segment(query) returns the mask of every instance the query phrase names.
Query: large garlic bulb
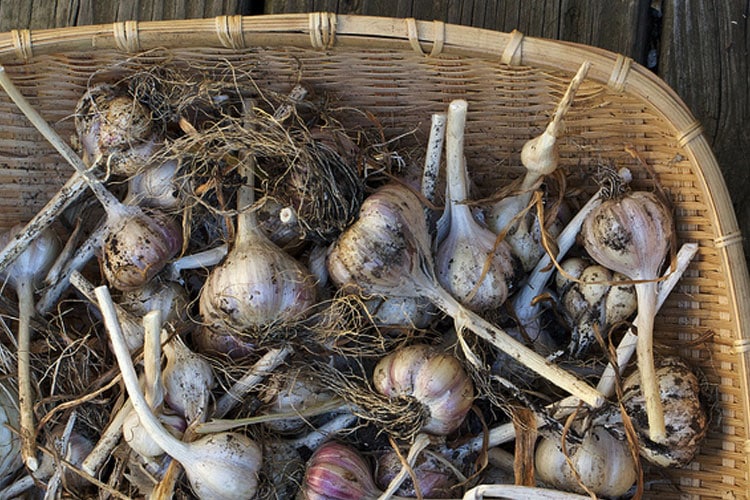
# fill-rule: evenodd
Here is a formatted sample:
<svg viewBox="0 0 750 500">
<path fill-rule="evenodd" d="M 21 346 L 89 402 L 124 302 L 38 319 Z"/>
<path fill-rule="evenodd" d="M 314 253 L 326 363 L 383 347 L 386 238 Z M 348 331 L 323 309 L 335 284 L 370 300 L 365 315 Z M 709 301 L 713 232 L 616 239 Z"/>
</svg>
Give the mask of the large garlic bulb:
<svg viewBox="0 0 750 500">
<path fill-rule="evenodd" d="M 373 385 L 378 392 L 392 399 L 407 398 L 417 400 L 427 411 L 427 417 L 421 430 L 426 433 L 438 435 L 448 435 L 460 426 L 474 401 L 474 388 L 470 378 L 456 358 L 427 345 L 413 345 L 398 350 L 381 359 L 374 369 L 373 378 Z"/>
<path fill-rule="evenodd" d="M 598 495 L 609 497 L 617 497 L 626 493 L 633 485 L 637 478 L 637 470 L 627 441 L 620 440 L 611 435 L 603 426 L 593 426 L 585 435 L 580 445 L 568 445 L 566 449 L 569 459 L 586 487 Z M 544 438 L 537 445 L 535 456 L 535 468 L 540 480 L 562 490 L 587 493 L 581 486 L 563 453 L 560 442 Z"/>
</svg>

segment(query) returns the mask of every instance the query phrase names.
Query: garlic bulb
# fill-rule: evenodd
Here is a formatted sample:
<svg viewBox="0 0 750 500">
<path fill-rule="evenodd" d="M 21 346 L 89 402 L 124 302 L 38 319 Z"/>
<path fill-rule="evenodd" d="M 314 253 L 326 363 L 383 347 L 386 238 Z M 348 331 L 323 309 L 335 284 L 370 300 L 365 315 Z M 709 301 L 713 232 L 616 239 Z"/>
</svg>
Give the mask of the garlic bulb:
<svg viewBox="0 0 750 500">
<path fill-rule="evenodd" d="M 123 439 L 133 451 L 142 457 L 153 458 L 163 455 L 164 451 L 144 428 L 136 411 L 131 411 L 125 418 L 122 425 L 122 431 Z M 157 412 L 157 417 L 162 426 L 171 434 L 180 440 L 186 428 L 186 423 L 183 417 L 173 414 L 162 413 L 161 408 Z"/>
<path fill-rule="evenodd" d="M 88 89 L 77 104 L 75 112 L 75 126 L 78 140 L 81 146 L 84 163 L 90 165 L 100 157 L 113 158 L 151 137 L 152 118 L 149 110 L 120 89 L 108 84 L 101 84 Z M 140 162 L 123 161 L 115 160 L 108 163 L 116 168 L 115 173 L 129 175 L 135 173 Z"/>
<path fill-rule="evenodd" d="M 122 291 L 132 290 L 142 286 L 152 279 L 182 247 L 182 230 L 174 220 L 166 216 L 155 214 L 151 216 L 136 211 L 132 216 L 119 218 L 110 228 L 103 245 L 101 265 L 103 273 L 110 285 Z"/>
<path fill-rule="evenodd" d="M 637 325 L 637 364 L 642 381 L 649 421 L 650 438 L 658 443 L 666 438 L 663 413 L 653 359 L 653 334 L 658 278 L 673 236 L 673 221 L 669 211 L 654 193 L 635 190 L 605 201 L 591 213 L 582 226 L 581 233 L 584 248 L 596 262 L 607 268 L 620 273 L 635 281 L 641 281 L 635 285 L 638 306 Z"/>
<path fill-rule="evenodd" d="M 374 500 L 378 498 L 380 493 L 373 480 L 370 467 L 367 463 L 355 449 L 347 445 L 335 442 L 327 442 L 317 449 L 308 462 L 304 479 L 301 488 L 301 496 L 306 500 Z"/>
<path fill-rule="evenodd" d="M 374 297 L 365 301 L 365 306 L 374 323 L 380 327 L 413 328 L 426 328 L 436 317 L 438 313 L 434 305 L 424 297 Z"/>
<path fill-rule="evenodd" d="M 177 161 L 171 160 L 144 169 L 128 179 L 128 194 L 125 202 L 145 207 L 156 208 L 164 210 L 178 208 L 182 200 L 180 186 L 175 178 L 179 170 L 179 165 Z"/>
<path fill-rule="evenodd" d="M 403 398 L 413 399 L 421 403 L 426 410 L 426 418 L 421 430 L 426 433 L 440 435 L 447 435 L 454 431 L 462 424 L 465 417 L 474 402 L 474 388 L 470 378 L 456 358 L 427 345 L 413 345 L 398 350 L 380 360 L 373 372 L 373 385 L 378 392 L 392 399 Z"/>
<path fill-rule="evenodd" d="M 634 373 L 626 379 L 623 385 L 623 403 L 638 433 L 641 455 L 651 462 L 664 467 L 681 467 L 686 465 L 694 458 L 701 440 L 707 432 L 708 419 L 706 411 L 701 402 L 699 382 L 696 376 L 683 360 L 675 357 L 659 359 L 656 372 L 658 380 L 667 433 L 666 440 L 656 444 L 649 439 L 648 421 L 644 399 L 641 389 L 638 373 Z"/>
<path fill-rule="evenodd" d="M 439 283 L 470 310 L 482 311 L 499 307 L 508 297 L 515 272 L 515 264 L 510 248 L 505 241 L 496 244 L 496 235 L 476 221 L 468 205 L 468 175 L 463 160 L 463 139 L 467 108 L 465 100 L 456 100 L 450 103 L 447 118 L 446 154 L 447 183 L 446 206 L 449 219 L 448 235 L 438 245 L 435 262 Z"/>
<path fill-rule="evenodd" d="M 587 265 L 586 261 L 578 257 L 568 259 L 561 264 L 563 270 L 578 282 L 569 279 L 559 272 L 556 278 L 557 288 L 564 314 L 573 330 L 568 352 L 575 357 L 582 357 L 597 341 L 595 327 L 601 336 L 606 341 L 611 326 L 626 319 L 637 310 L 637 302 L 633 285 L 610 286 L 605 282 L 627 281 L 626 277 L 619 273 L 614 273 L 600 265 Z"/>
<path fill-rule="evenodd" d="M 291 413 L 300 412 L 333 400 L 334 394 L 321 385 L 320 381 L 311 375 L 303 373 L 301 369 L 291 372 L 276 372 L 270 378 L 260 398 L 266 405 L 267 413 Z M 285 418 L 287 419 L 272 420 L 265 423 L 266 426 L 275 431 L 284 434 L 293 434 L 303 429 L 307 422 L 306 418 Z"/>
<path fill-rule="evenodd" d="M 210 363 L 206 360 L 189 349 L 179 335 L 174 335 L 163 347 L 167 362 L 162 374 L 162 379 L 165 391 L 165 401 L 168 406 L 184 417 L 188 424 L 204 420 L 206 417 L 211 398 L 211 390 L 215 384 L 215 377 Z"/>
<path fill-rule="evenodd" d="M 609 497 L 617 497 L 626 493 L 634 484 L 637 478 L 637 469 L 627 442 L 619 440 L 613 436 L 602 426 L 594 426 L 586 432 L 581 445 L 567 445 L 566 451 L 583 484 L 597 495 Z M 583 493 L 587 493 L 580 485 L 558 442 L 544 437 L 537 446 L 535 454 L 535 469 L 541 481 L 563 490 Z"/>
<path fill-rule="evenodd" d="M 274 323 L 281 324 L 299 319 L 309 313 L 316 300 L 315 280 L 303 265 L 271 242 L 259 228 L 252 206 L 254 200 L 253 183 L 254 176 L 251 159 L 247 158 L 242 167 L 250 184 L 239 189 L 236 239 L 224 262 L 212 270 L 200 293 L 199 308 L 204 322 L 210 329 L 228 332 L 241 332 L 262 328 Z"/>
</svg>

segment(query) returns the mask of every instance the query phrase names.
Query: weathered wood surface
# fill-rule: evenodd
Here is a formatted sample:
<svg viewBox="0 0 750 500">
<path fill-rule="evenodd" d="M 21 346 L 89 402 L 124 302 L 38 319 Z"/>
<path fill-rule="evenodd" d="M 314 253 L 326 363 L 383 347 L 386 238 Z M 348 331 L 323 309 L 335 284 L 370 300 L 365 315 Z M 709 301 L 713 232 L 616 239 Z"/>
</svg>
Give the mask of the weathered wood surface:
<svg viewBox="0 0 750 500">
<path fill-rule="evenodd" d="M 527 35 L 579 42 L 624 54 L 652 69 L 676 90 L 703 125 L 724 173 L 744 235 L 750 234 L 750 71 L 750 2 L 743 0 L 267 0 L 141 0 L 132 1 L 98 0 L 0 0 L 0 31 L 21 28 L 46 28 L 129 20 L 151 20 L 208 17 L 224 14 L 250 14 L 330 11 L 346 14 L 359 14 L 432 19 L 502 31 L 518 29 Z M 746 242 L 746 253 L 750 255 L 750 245 Z"/>
</svg>

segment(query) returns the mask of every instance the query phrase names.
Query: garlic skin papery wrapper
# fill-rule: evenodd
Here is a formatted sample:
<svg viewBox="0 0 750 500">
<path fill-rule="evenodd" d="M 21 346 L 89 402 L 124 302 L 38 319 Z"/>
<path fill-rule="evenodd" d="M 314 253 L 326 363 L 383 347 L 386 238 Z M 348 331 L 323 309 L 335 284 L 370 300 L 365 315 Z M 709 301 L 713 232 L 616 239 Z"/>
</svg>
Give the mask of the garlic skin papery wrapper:
<svg viewBox="0 0 750 500">
<path fill-rule="evenodd" d="M 663 411 L 654 367 L 653 348 L 653 331 L 658 285 L 657 281 L 673 235 L 673 221 L 669 211 L 653 192 L 632 191 L 605 201 L 591 213 L 582 226 L 581 233 L 584 248 L 596 262 L 607 268 L 620 273 L 637 282 L 635 286 L 637 296 L 638 312 L 635 325 L 637 329 L 637 361 L 648 413 L 650 438 L 656 442 L 662 442 L 666 437 Z"/>
<path fill-rule="evenodd" d="M 420 431 L 436 435 L 448 435 L 459 427 L 473 404 L 475 395 L 472 381 L 457 359 L 428 345 L 412 345 L 398 350 L 381 359 L 375 367 L 373 375 L 373 385 L 378 392 L 392 399 L 405 398 L 414 399 L 423 405 L 426 411 L 426 418 Z"/>
<path fill-rule="evenodd" d="M 449 224 L 448 234 L 440 243 L 434 260 L 439 283 L 466 307 L 474 311 L 482 311 L 496 308 L 503 304 L 509 295 L 509 285 L 513 280 L 516 266 L 509 245 L 503 241 L 496 245 L 496 235 L 476 221 L 468 204 L 468 174 L 463 159 L 464 130 L 468 103 L 464 100 L 456 100 L 450 103 L 447 116 L 446 141 L 446 167 L 447 173 L 446 208 Z"/>
<path fill-rule="evenodd" d="M 605 400 L 603 395 L 570 373 L 558 367 L 511 337 L 505 332 L 464 307 L 437 283 L 430 251 L 429 238 L 420 199 L 408 188 L 399 184 L 387 184 L 371 195 L 363 203 L 358 220 L 343 233 L 330 249 L 327 262 L 331 280 L 346 291 L 391 296 L 425 297 L 456 321 L 459 331 L 465 327 L 550 381 L 594 407 L 600 406 Z"/>
<path fill-rule="evenodd" d="M 21 453 L 21 441 L 17 434 L 11 430 L 19 428 L 20 417 L 18 403 L 18 398 L 16 390 L 8 381 L 0 379 L 0 485 L 2 485 L 22 466 Z"/>
</svg>

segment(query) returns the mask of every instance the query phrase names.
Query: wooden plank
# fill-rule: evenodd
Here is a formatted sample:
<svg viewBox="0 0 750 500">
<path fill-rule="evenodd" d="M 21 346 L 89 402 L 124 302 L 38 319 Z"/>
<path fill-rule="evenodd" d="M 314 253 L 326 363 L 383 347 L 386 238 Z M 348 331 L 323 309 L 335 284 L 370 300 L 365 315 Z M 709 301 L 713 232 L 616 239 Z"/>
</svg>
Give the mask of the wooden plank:
<svg viewBox="0 0 750 500">
<path fill-rule="evenodd" d="M 750 245 L 747 238 L 750 233 L 750 170 L 747 163 L 750 156 L 750 64 L 748 57 L 750 50 L 750 28 L 748 24 L 748 3 L 744 0 L 723 0 L 719 2 L 663 2 L 663 30 L 658 73 L 681 97 L 702 125 L 724 174 L 731 197 L 735 202 L 741 229 L 745 238 L 745 253 L 750 256 Z"/>
</svg>

